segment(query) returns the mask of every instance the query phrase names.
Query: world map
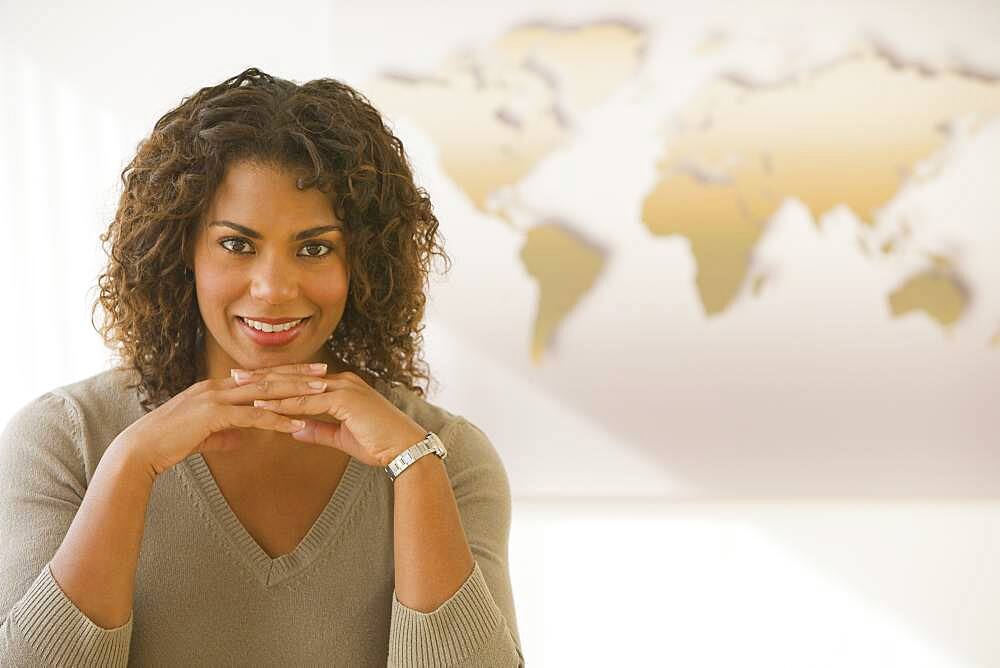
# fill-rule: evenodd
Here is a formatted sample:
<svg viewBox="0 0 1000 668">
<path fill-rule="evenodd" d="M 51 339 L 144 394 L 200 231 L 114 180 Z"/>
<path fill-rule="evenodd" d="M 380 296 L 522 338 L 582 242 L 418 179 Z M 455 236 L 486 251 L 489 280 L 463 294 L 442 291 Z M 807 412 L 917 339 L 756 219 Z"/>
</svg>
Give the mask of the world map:
<svg viewBox="0 0 1000 668">
<path fill-rule="evenodd" d="M 815 219 L 838 206 L 846 206 L 864 225 L 871 225 L 908 180 L 932 178 L 942 164 L 934 159 L 947 140 L 951 120 L 972 114 L 974 131 L 1000 116 L 1000 86 L 993 80 L 957 71 L 932 71 L 899 63 L 876 48 L 863 48 L 787 81 L 762 86 L 720 76 L 709 81 L 668 118 L 669 132 L 649 139 L 663 144 L 656 182 L 641 204 L 641 224 L 655 237 L 679 236 L 687 240 L 697 267 L 694 289 L 707 318 L 727 311 L 748 285 L 752 295 L 767 289 L 769 274 L 753 270 L 752 255 L 771 218 L 788 197 L 802 202 Z M 511 29 L 485 48 L 456 52 L 429 73 L 383 72 L 362 88 L 389 117 L 407 116 L 420 126 L 438 146 L 441 168 L 478 210 L 511 225 L 502 193 L 529 175 L 542 161 L 574 141 L 576 123 L 628 83 L 642 69 L 649 37 L 640 26 L 619 22 L 602 22 L 579 26 L 524 25 Z M 531 357 L 537 363 L 568 314 L 597 283 L 609 257 L 563 224 L 540 223 L 527 228 L 519 261 L 540 287 L 531 340 Z M 894 316 L 921 311 L 945 329 L 962 319 L 970 289 L 956 264 L 945 254 L 928 253 L 924 270 L 898 277 L 898 287 L 884 297 Z M 891 255 L 905 242 L 905 224 L 898 237 L 869 248 L 860 236 L 858 242 L 866 256 Z M 1000 330 L 990 343 L 1000 346 Z"/>
</svg>

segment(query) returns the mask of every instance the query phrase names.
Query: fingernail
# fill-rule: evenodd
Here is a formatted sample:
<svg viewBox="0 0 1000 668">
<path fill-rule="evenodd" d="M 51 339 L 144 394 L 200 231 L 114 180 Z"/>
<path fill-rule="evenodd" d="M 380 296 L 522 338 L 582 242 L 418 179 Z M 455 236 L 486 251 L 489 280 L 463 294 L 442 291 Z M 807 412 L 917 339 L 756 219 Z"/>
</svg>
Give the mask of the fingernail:
<svg viewBox="0 0 1000 668">
<path fill-rule="evenodd" d="M 300 420 L 290 420 L 291 424 L 295 429 L 297 431 L 304 429 L 305 425 L 305 422 Z"/>
<path fill-rule="evenodd" d="M 309 365 L 311 370 L 314 371 L 325 372 L 327 368 L 327 363 L 313 363 Z"/>
<path fill-rule="evenodd" d="M 250 379 L 253 375 L 252 372 L 244 370 L 237 370 L 233 369 L 232 372 L 234 379 L 238 382 L 243 382 Z"/>
<path fill-rule="evenodd" d="M 320 381 L 313 381 L 308 383 L 308 386 L 312 388 L 321 390 L 327 388 L 327 383 Z"/>
</svg>

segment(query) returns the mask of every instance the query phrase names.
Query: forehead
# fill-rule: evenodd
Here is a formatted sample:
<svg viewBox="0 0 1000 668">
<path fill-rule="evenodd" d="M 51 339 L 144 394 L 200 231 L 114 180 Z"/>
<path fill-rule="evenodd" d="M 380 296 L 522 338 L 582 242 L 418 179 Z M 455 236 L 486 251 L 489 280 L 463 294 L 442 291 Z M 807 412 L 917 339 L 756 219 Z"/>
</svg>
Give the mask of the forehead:
<svg viewBox="0 0 1000 668">
<path fill-rule="evenodd" d="M 334 211 L 331 195 L 313 187 L 302 190 L 297 187 L 298 179 L 307 175 L 304 170 L 291 170 L 252 162 L 238 162 L 227 166 L 223 179 L 213 196 L 202 222 L 203 226 L 212 220 L 222 218 L 234 221 L 251 227 L 272 229 L 305 227 L 339 222 Z"/>
</svg>

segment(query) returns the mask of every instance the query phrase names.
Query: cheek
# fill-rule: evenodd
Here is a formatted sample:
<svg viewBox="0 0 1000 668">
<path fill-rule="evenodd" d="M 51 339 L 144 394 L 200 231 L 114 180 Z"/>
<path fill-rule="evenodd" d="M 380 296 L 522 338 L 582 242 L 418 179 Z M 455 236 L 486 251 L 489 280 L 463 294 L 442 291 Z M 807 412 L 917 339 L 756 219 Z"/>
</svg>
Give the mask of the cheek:
<svg viewBox="0 0 1000 668">
<path fill-rule="evenodd" d="M 240 281 L 237 275 L 207 264 L 198 268 L 196 286 L 198 301 L 204 318 L 208 319 L 222 316 L 221 312 L 230 303 L 236 300 L 240 293 Z"/>
<path fill-rule="evenodd" d="M 310 300 L 318 304 L 322 304 L 327 306 L 336 305 L 346 301 L 349 285 L 346 272 L 342 269 L 325 274 L 312 284 L 309 291 Z"/>
</svg>

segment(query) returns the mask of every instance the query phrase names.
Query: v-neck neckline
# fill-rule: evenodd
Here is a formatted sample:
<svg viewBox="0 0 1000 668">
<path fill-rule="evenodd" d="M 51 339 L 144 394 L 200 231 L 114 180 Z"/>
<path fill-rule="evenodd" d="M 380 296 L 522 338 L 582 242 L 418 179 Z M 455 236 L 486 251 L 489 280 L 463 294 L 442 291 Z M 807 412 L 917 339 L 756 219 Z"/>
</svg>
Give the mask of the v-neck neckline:
<svg viewBox="0 0 1000 668">
<path fill-rule="evenodd" d="M 209 509 L 225 535 L 232 543 L 261 583 L 266 587 L 273 586 L 297 575 L 309 566 L 313 560 L 326 546 L 338 530 L 351 507 L 356 501 L 365 479 L 369 477 L 370 467 L 351 457 L 334 492 L 326 505 L 304 537 L 292 552 L 273 558 L 269 556 L 250 534 L 229 505 L 201 453 L 193 453 L 174 468 L 184 467 L 184 472 L 193 479 Z"/>
</svg>

